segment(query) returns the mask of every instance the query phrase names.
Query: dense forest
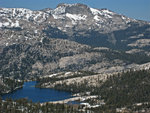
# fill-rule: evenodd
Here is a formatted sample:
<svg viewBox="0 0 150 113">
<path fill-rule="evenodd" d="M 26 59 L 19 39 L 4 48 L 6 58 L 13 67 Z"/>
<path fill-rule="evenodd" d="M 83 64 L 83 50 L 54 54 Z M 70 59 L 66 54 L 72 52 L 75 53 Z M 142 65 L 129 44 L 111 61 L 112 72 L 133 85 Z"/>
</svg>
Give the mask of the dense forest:
<svg viewBox="0 0 150 113">
<path fill-rule="evenodd" d="M 134 53 L 130 54 L 123 51 L 118 51 L 110 49 L 106 50 L 88 50 L 91 52 L 102 52 L 106 58 L 110 61 L 114 60 L 115 59 L 119 59 L 126 62 L 130 63 L 134 63 L 133 62 L 138 64 L 142 64 L 145 63 L 150 62 L 150 56 L 149 56 L 144 53 Z"/>
<path fill-rule="evenodd" d="M 116 75 L 113 76 L 108 79 L 103 85 L 98 88 L 100 90 L 94 90 L 95 95 L 96 94 L 100 94 L 101 98 L 104 99 L 107 107 L 113 109 L 126 107 L 132 111 L 142 110 L 143 109 L 150 110 L 150 74 L 150 70 L 141 70 L 139 71 L 132 71 Z M 139 105 L 138 103 L 140 103 L 140 107 Z"/>
<path fill-rule="evenodd" d="M 0 95 L 10 92 L 11 92 L 19 88 L 22 88 L 23 84 L 23 81 L 13 79 L 9 78 L 1 78 L 0 81 Z"/>
<path fill-rule="evenodd" d="M 103 81 L 99 81 L 100 84 L 103 84 L 95 87 L 89 86 L 88 87 L 87 81 L 85 81 L 81 84 L 76 84 L 76 83 L 68 85 L 64 83 L 65 84 L 59 84 L 54 87 L 56 89 L 68 91 L 70 91 L 74 93 L 80 93 L 91 92 L 91 95 L 99 95 L 97 96 L 101 98 L 99 99 L 104 99 L 105 105 L 101 107 L 98 108 L 97 111 L 104 111 L 111 112 L 116 111 L 116 108 L 126 108 L 130 111 L 135 111 L 137 110 L 148 109 L 149 111 L 150 107 L 150 70 L 142 70 L 138 71 L 130 71 L 114 75 L 108 78 L 106 82 L 102 83 L 101 82 Z M 136 106 L 136 104 L 138 105 L 139 102 L 141 106 Z M 109 110 L 109 111 L 106 110 L 110 109 Z"/>
<path fill-rule="evenodd" d="M 73 106 L 68 104 L 54 104 L 46 103 L 42 105 L 43 104 L 37 103 L 32 103 L 32 101 L 27 101 L 29 100 L 22 98 L 24 99 L 19 99 L 14 101 L 10 99 L 6 99 L 6 101 L 2 101 L 4 100 L 0 99 L 0 113 L 85 113 L 86 111 L 84 112 L 78 110 L 81 109 L 81 106 L 75 105 L 77 106 Z"/>
<path fill-rule="evenodd" d="M 60 104 L 54 104 L 46 103 L 42 105 L 43 104 L 37 103 L 32 103 L 32 102 L 25 99 L 21 99 L 13 101 L 10 99 L 3 101 L 0 98 L 0 111 L 3 113 L 22 113 L 27 112 L 31 113 L 35 112 L 48 113 L 71 113 L 86 112 L 88 110 L 93 113 L 102 113 L 100 112 L 114 113 L 118 110 L 124 110 L 124 112 L 140 112 L 144 110 L 145 112 L 149 112 L 150 110 L 150 70 L 142 70 L 138 71 L 130 71 L 118 74 L 111 76 L 103 83 L 94 87 L 88 86 L 87 81 L 85 81 L 81 84 L 73 84 L 69 85 L 65 84 L 55 86 L 55 89 L 70 91 L 74 93 L 79 93 L 90 92 L 91 95 L 98 95 L 98 99 L 100 100 L 104 100 L 105 104 L 99 107 L 95 108 L 88 108 L 83 110 L 87 110 L 86 111 L 82 111 L 80 110 L 84 107 L 80 105 Z M 91 105 L 92 101 L 91 100 L 87 100 L 84 102 L 88 101 Z M 99 81 L 100 83 L 103 81 Z M 54 81 L 53 78 L 52 81 Z"/>
</svg>

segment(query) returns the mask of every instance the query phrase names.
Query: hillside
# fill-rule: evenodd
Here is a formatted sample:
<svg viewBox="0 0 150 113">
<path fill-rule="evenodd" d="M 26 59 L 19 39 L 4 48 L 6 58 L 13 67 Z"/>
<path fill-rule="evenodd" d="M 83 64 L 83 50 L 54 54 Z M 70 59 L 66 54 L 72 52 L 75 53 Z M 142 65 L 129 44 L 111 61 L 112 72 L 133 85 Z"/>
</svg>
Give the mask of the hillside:
<svg viewBox="0 0 150 113">
<path fill-rule="evenodd" d="M 9 93 L 20 88 L 22 88 L 23 84 L 23 81 L 16 80 L 9 78 L 0 78 L 0 96 L 3 94 Z"/>
<path fill-rule="evenodd" d="M 11 45 L 15 43 L 26 42 L 32 43 L 33 40 L 40 41 L 44 37 L 55 38 L 66 39 L 74 41 L 92 46 L 114 48 L 112 49 L 123 50 L 132 53 L 144 53 L 149 55 L 150 29 L 150 23 L 145 21 L 137 20 L 129 18 L 123 15 L 121 15 L 107 9 L 95 9 L 87 6 L 83 4 L 60 4 L 54 9 L 45 9 L 37 11 L 33 11 L 28 9 L 20 8 L 0 8 L 0 15 L 1 18 L 0 27 L 1 40 L 0 45 L 5 46 Z"/>
<path fill-rule="evenodd" d="M 37 84 L 38 88 L 39 86 L 45 88 L 53 88 L 61 90 L 70 91 L 83 97 L 87 95 L 97 95 L 99 96 L 95 99 L 89 99 L 81 102 L 87 103 L 92 106 L 93 105 L 97 106 L 99 105 L 101 107 L 96 107 L 95 109 L 91 109 L 95 112 L 93 113 L 102 112 L 110 112 L 110 113 L 118 111 L 119 112 L 137 112 L 139 113 L 144 110 L 146 113 L 149 112 L 150 108 L 149 109 L 150 104 L 150 100 L 149 91 L 150 86 L 149 82 L 150 78 L 150 70 L 142 70 L 138 71 L 130 71 L 123 73 L 104 75 L 88 72 L 68 72 L 63 74 L 63 73 L 56 74 L 52 76 L 47 76 L 39 78 L 39 83 Z M 102 102 L 106 103 L 104 104 L 100 103 Z M 91 108 L 90 106 L 88 107 L 87 105 L 87 108 Z"/>
<path fill-rule="evenodd" d="M 66 71 L 72 70 L 73 71 L 81 70 L 90 71 L 101 73 L 106 73 L 119 72 L 133 68 L 141 65 L 150 61 L 149 54 L 150 23 L 143 21 L 132 19 L 122 15 L 116 13 L 107 9 L 97 9 L 91 8 L 83 4 L 60 4 L 54 9 L 45 9 L 37 11 L 33 11 L 28 9 L 20 8 L 1 8 L 0 11 L 0 66 L 2 67 L 0 70 L 0 76 L 13 76 L 16 78 L 25 78 L 25 76 L 29 76 L 31 78 L 38 76 L 49 74 L 57 72 Z"/>
<path fill-rule="evenodd" d="M 25 43 L 15 44 L 5 47 L 0 54 L 0 74 L 1 76 L 18 78 L 22 79 L 29 78 L 27 79 L 35 78 L 38 76 L 47 75 L 53 73 L 67 71 L 71 70 L 74 71 L 80 70 L 91 71 L 101 73 L 107 73 L 120 72 L 126 70 L 132 69 L 134 67 L 140 66 L 141 64 L 146 63 L 150 61 L 149 57 L 143 54 L 134 54 L 134 55 L 109 49 L 107 48 L 93 48 L 89 46 L 85 45 L 78 44 L 78 43 L 66 40 L 59 39 L 43 38 L 42 42 L 35 42 L 35 44 L 31 44 Z"/>
<path fill-rule="evenodd" d="M 124 15 L 118 14 L 108 9 L 95 9 L 83 4 L 60 4 L 54 9 L 48 8 L 34 11 L 29 9 L 21 8 L 0 8 L 0 95 L 11 92 L 22 87 L 24 81 L 33 80 L 37 81 L 36 87 L 43 88 L 51 88 L 68 91 L 74 94 L 71 99 L 39 104 L 30 102 L 25 99 L 22 99 L 13 101 L 9 99 L 5 101 L 0 99 L 0 109 L 4 112 L 30 112 L 65 112 L 63 113 L 72 112 L 88 112 L 95 113 L 104 112 L 108 113 L 123 112 L 133 112 L 137 113 L 144 112 L 150 112 L 150 86 L 149 82 L 150 78 L 150 22 L 130 18 Z M 77 105 L 68 105 L 69 100 L 74 100 L 81 103 Z"/>
</svg>

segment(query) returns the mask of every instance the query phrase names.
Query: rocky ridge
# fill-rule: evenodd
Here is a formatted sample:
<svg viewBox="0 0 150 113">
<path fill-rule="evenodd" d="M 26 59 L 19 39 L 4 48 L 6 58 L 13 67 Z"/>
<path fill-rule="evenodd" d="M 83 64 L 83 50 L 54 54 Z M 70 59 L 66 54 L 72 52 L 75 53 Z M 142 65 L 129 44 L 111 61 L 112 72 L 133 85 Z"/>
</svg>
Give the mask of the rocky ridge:
<svg viewBox="0 0 150 113">
<path fill-rule="evenodd" d="M 102 73 L 111 73 L 115 71 L 119 72 L 134 67 L 134 66 L 149 62 L 149 57 L 146 55 L 149 55 L 149 35 L 150 25 L 148 22 L 132 19 L 122 15 L 120 15 L 107 9 L 94 9 L 82 4 L 60 4 L 54 9 L 45 9 L 38 11 L 33 11 L 28 9 L 20 8 L 0 8 L 0 67 L 1 65 L 0 74 L 2 76 L 15 76 L 15 78 L 34 77 L 62 71 L 75 70 L 87 70 Z M 121 52 L 117 50 L 108 49 L 110 48 L 122 50 L 125 52 Z"/>
<path fill-rule="evenodd" d="M 149 22 L 132 19 L 122 15 L 116 13 L 107 9 L 97 9 L 91 8 L 83 4 L 60 4 L 54 9 L 49 8 L 38 11 L 33 11 L 28 9 L 20 8 L 0 8 L 0 25 L 1 33 L 0 31 L 1 39 L 1 45 L 10 45 L 17 42 L 19 40 L 29 40 L 45 37 L 67 39 L 94 46 L 103 46 L 118 49 L 118 48 L 128 50 L 135 49 L 144 49 L 148 47 L 149 38 L 150 36 L 149 32 L 150 28 L 150 24 Z M 142 44 L 138 43 L 142 41 Z"/>
</svg>

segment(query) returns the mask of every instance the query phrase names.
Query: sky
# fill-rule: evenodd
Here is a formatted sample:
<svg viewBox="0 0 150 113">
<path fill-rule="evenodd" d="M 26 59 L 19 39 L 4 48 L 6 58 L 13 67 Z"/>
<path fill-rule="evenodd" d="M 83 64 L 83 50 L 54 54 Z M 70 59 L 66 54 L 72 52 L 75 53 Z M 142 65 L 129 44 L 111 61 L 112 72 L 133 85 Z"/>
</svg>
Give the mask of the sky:
<svg viewBox="0 0 150 113">
<path fill-rule="evenodd" d="M 106 8 L 117 13 L 122 14 L 131 18 L 142 20 L 150 21 L 150 0 L 0 0 L 0 7 L 11 8 L 27 8 L 33 10 L 38 10 L 46 8 L 53 8 L 53 9 L 60 3 L 67 3 L 71 4 L 76 3 L 82 3 L 87 5 L 91 7 L 100 9 L 102 8 Z"/>
</svg>

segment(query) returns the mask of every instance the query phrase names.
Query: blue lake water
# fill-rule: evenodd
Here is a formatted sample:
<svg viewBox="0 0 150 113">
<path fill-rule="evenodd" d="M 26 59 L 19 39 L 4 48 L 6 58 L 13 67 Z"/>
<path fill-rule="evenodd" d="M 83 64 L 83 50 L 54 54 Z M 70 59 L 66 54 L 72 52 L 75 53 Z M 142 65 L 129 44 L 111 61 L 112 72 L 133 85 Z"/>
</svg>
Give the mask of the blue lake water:
<svg viewBox="0 0 150 113">
<path fill-rule="evenodd" d="M 35 86 L 36 82 L 34 81 L 30 81 L 32 82 L 25 82 L 23 88 L 17 90 L 11 93 L 6 94 L 1 97 L 4 99 L 8 98 L 17 99 L 22 98 L 26 98 L 30 100 L 32 100 L 32 102 L 41 102 L 41 103 L 43 102 L 56 101 L 65 99 L 73 97 L 72 96 L 70 92 L 60 91 L 54 89 L 40 88 L 36 88 Z"/>
</svg>

